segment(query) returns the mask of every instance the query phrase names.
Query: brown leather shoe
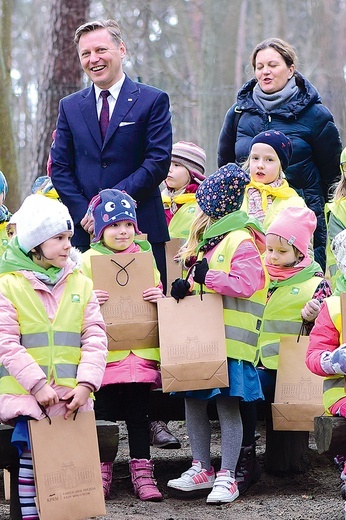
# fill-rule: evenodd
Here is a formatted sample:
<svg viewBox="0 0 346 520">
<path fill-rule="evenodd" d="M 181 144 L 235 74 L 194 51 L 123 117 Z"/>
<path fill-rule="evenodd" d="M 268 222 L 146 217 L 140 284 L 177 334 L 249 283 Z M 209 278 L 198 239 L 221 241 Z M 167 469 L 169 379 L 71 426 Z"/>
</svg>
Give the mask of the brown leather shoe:
<svg viewBox="0 0 346 520">
<path fill-rule="evenodd" d="M 166 423 L 162 421 L 154 421 L 150 423 L 150 444 L 155 447 L 159 448 L 170 449 L 180 449 L 181 445 L 178 439 L 170 432 Z"/>
</svg>

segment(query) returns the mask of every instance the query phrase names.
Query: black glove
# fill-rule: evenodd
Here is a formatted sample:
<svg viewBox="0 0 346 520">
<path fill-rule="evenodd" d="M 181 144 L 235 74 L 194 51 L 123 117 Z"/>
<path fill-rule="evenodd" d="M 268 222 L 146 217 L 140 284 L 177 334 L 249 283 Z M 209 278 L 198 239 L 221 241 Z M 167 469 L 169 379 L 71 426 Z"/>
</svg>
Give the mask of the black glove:
<svg viewBox="0 0 346 520">
<path fill-rule="evenodd" d="M 188 294 L 190 287 L 190 283 L 186 280 L 179 278 L 177 278 L 173 283 L 172 281 L 171 292 L 171 296 L 177 300 L 182 299 Z"/>
<path fill-rule="evenodd" d="M 205 282 L 206 275 L 209 270 L 208 262 L 204 257 L 202 260 L 196 263 L 193 276 L 194 281 L 200 284 L 204 284 Z"/>
</svg>

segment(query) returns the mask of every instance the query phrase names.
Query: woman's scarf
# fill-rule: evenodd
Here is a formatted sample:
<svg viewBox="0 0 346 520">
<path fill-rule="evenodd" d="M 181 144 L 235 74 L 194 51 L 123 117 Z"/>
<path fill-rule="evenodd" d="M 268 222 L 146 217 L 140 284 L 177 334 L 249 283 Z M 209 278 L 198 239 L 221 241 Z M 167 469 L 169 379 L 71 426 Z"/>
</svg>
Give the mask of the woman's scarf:
<svg viewBox="0 0 346 520">
<path fill-rule="evenodd" d="M 299 89 L 296 83 L 294 75 L 291 79 L 289 79 L 284 88 L 281 90 L 270 94 L 263 92 L 258 83 L 254 87 L 252 95 L 254 102 L 265 112 L 270 112 L 290 101 L 297 93 Z"/>
</svg>

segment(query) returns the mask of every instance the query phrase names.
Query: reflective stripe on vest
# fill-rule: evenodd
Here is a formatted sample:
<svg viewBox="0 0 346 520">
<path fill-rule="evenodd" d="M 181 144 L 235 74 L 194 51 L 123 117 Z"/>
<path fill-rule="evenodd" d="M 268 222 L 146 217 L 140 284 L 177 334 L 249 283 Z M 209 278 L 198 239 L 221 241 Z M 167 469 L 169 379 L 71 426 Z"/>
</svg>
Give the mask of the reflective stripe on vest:
<svg viewBox="0 0 346 520">
<path fill-rule="evenodd" d="M 345 397 L 345 391 L 344 389 L 345 379 L 343 375 L 333 375 L 325 378 L 323 385 L 323 403 L 326 411 L 328 412 L 330 407 L 340 399 Z M 339 339 L 340 345 L 343 343 L 341 321 L 341 317 L 340 296 L 332 296 L 325 299 L 326 305 L 327 305 L 330 317 L 335 327 L 339 333 Z"/>
<path fill-rule="evenodd" d="M 264 265 L 263 269 L 266 276 L 266 282 L 263 289 L 255 292 L 250 298 L 234 298 L 223 296 L 224 319 L 225 327 L 227 356 L 234 359 L 243 360 L 256 363 L 258 359 L 258 339 L 260 330 L 266 301 L 269 279 Z M 243 229 L 228 233 L 222 241 L 216 246 L 209 263 L 209 268 L 215 270 L 229 272 L 232 259 L 239 245 L 245 240 L 250 240 L 254 243 L 249 230 Z M 205 292 L 214 292 L 204 286 Z"/>
<path fill-rule="evenodd" d="M 80 347 L 81 339 L 81 335 L 77 333 L 62 331 L 52 333 L 54 337 L 53 341 L 55 345 L 70 347 Z M 48 346 L 49 341 L 47 333 L 33 333 L 31 334 L 22 334 L 21 339 L 21 344 L 27 348 L 34 348 Z"/>
<path fill-rule="evenodd" d="M 260 335 L 259 343 L 260 349 L 260 357 L 264 366 L 269 369 L 277 370 L 278 362 L 280 339 L 281 336 L 298 336 L 302 325 L 301 311 L 307 301 L 311 300 L 317 288 L 321 281 L 320 277 L 313 276 L 312 278 L 301 283 L 295 284 L 293 280 L 291 285 L 277 287 L 270 297 L 268 301 L 264 312 L 262 329 Z"/>
<path fill-rule="evenodd" d="M 53 377 L 56 383 L 63 386 L 76 387 L 76 376 L 81 354 L 81 333 L 85 308 L 92 294 L 92 282 L 78 271 L 74 271 L 67 278 L 66 284 L 54 320 L 50 322 L 43 304 L 29 281 L 20 273 L 8 273 L 0 276 L 0 291 L 16 306 L 21 335 L 21 343 L 47 376 L 47 382 Z M 17 394 L 28 393 L 4 367 L 0 365 L 0 393 L 6 393 Z"/>
</svg>

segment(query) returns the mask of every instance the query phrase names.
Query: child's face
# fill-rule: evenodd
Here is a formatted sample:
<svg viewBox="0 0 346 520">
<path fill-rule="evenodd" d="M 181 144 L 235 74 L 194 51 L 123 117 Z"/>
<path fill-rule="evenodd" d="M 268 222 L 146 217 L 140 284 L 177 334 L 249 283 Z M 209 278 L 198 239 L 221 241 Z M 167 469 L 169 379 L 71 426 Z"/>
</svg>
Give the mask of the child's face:
<svg viewBox="0 0 346 520">
<path fill-rule="evenodd" d="M 71 243 L 72 233 L 69 231 L 67 231 L 54 236 L 47 240 L 41 244 L 42 255 L 40 259 L 33 256 L 33 261 L 45 269 L 47 269 L 52 266 L 62 268 L 66 266 L 69 256 L 71 247 Z"/>
<path fill-rule="evenodd" d="M 274 149 L 269 145 L 265 143 L 256 143 L 251 147 L 250 158 L 250 174 L 253 180 L 265 184 L 269 184 L 275 181 L 279 177 L 281 170 L 281 163 Z"/>
<path fill-rule="evenodd" d="M 280 267 L 289 267 L 295 265 L 299 260 L 298 256 L 292 245 L 288 244 L 287 240 L 282 237 L 272 234 L 267 234 L 266 237 L 266 262 L 269 264 Z"/>
<path fill-rule="evenodd" d="M 106 227 L 103 232 L 103 241 L 106 247 L 115 251 L 123 251 L 129 247 L 133 242 L 135 234 L 135 229 L 132 221 L 123 220 L 125 221 L 116 222 L 111 225 Z"/>
<path fill-rule="evenodd" d="M 172 162 L 170 166 L 168 175 L 166 179 L 166 183 L 169 188 L 176 190 L 178 190 L 188 185 L 190 181 L 190 176 L 189 172 L 186 167 L 181 164 L 174 162 Z"/>
</svg>

